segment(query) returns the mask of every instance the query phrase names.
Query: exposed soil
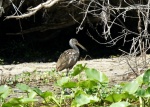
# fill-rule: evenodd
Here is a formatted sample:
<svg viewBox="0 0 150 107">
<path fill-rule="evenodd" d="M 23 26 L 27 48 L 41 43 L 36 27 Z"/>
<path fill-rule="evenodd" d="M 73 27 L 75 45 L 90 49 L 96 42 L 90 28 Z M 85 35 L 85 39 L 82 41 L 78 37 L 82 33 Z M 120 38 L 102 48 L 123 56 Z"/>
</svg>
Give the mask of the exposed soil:
<svg viewBox="0 0 150 107">
<path fill-rule="evenodd" d="M 115 81 L 117 82 L 134 78 L 136 76 L 127 63 L 126 59 L 128 58 L 122 57 L 118 57 L 116 58 L 100 59 L 86 60 L 82 61 L 78 61 L 77 65 L 78 64 L 87 64 L 87 67 L 92 68 L 94 68 L 100 71 L 105 73 L 109 78 L 110 80 Z M 4 76 L 5 75 L 6 76 L 11 74 L 12 75 L 20 74 L 24 72 L 30 72 L 34 71 L 34 70 L 43 72 L 44 71 L 50 71 L 55 68 L 56 62 L 44 63 L 40 62 L 42 63 L 23 63 L 19 64 L 3 65 L 0 66 L 1 73 L 2 71 Z M 144 57 L 137 57 L 137 65 L 135 62 L 134 64 L 135 58 L 130 58 L 129 62 L 131 66 L 135 71 L 136 73 L 140 73 L 138 72 L 139 71 L 141 71 L 141 72 L 149 68 L 150 55 L 146 55 L 146 63 L 148 64 L 145 64 L 143 60 Z M 138 68 L 138 70 L 137 72 L 137 69 L 135 68 Z M 132 77 L 131 75 L 132 73 Z M 65 70 L 64 71 L 65 73 Z"/>
<path fill-rule="evenodd" d="M 54 75 L 49 74 L 49 70 L 51 73 L 52 69 L 55 69 L 56 62 L 51 62 L 49 63 L 23 63 L 19 64 L 3 65 L 0 66 L 0 75 L 1 73 L 0 79 L 0 83 L 3 83 L 3 78 L 5 82 L 5 77 L 11 81 L 10 77 L 14 77 L 14 75 L 18 75 L 20 80 L 17 80 L 17 82 L 14 81 L 14 79 L 12 84 L 8 84 L 13 88 L 13 94 L 12 92 L 10 96 L 9 94 L 9 98 L 23 96 L 21 95 L 25 96 L 26 94 L 15 87 L 16 83 L 24 83 L 30 86 L 31 87 L 37 87 L 41 89 L 42 91 L 46 91 L 49 90 L 54 92 L 55 93 L 59 94 L 60 92 L 60 88 L 55 85 L 56 80 L 61 77 L 57 76 L 53 77 Z M 86 60 L 82 61 L 78 61 L 77 65 L 78 64 L 86 64 L 87 67 L 96 69 L 99 71 L 103 72 L 108 76 L 110 80 L 110 84 L 113 85 L 118 83 L 122 81 L 129 81 L 136 77 L 135 73 L 131 69 L 127 63 L 126 58 L 122 57 L 118 57 L 116 58 L 100 59 Z M 136 64 L 134 63 L 135 59 L 135 58 L 130 58 L 129 62 L 132 68 L 133 69 L 134 69 L 136 73 L 138 73 L 135 68 L 138 68 L 138 70 L 141 74 L 143 72 L 150 67 L 149 65 L 150 59 L 150 55 L 146 55 L 146 57 L 140 57 L 140 56 L 136 58 Z M 22 74 L 27 73 L 28 75 L 28 72 L 32 72 L 31 75 L 27 76 L 21 76 Z M 146 62 L 147 64 L 144 63 L 143 58 L 146 58 Z M 37 74 L 32 71 L 37 71 L 38 76 Z M 45 80 L 49 82 L 44 83 Z M 63 71 L 66 72 L 66 70 Z"/>
</svg>

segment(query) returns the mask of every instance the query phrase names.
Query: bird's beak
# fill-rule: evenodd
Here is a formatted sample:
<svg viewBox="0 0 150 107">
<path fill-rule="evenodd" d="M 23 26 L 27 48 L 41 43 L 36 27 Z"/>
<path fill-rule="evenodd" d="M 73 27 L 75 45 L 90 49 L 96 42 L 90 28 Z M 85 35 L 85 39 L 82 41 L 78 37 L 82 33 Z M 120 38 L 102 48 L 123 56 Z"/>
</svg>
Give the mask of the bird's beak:
<svg viewBox="0 0 150 107">
<path fill-rule="evenodd" d="M 85 47 L 84 47 L 79 43 L 76 44 L 81 47 L 83 50 L 87 51 Z"/>
</svg>

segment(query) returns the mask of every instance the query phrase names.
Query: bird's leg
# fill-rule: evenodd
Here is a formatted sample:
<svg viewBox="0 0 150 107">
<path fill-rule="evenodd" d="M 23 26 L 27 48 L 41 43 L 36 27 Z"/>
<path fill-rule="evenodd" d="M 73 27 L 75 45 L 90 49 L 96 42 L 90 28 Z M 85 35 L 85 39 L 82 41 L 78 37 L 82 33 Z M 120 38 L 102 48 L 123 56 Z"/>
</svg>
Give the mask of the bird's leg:
<svg viewBox="0 0 150 107">
<path fill-rule="evenodd" d="M 68 76 L 69 70 L 71 69 L 67 68 L 67 71 L 66 76 Z"/>
<path fill-rule="evenodd" d="M 68 88 L 65 88 L 64 91 L 66 95 L 69 95 L 71 92 L 72 91 Z M 68 76 L 70 69 L 71 68 L 67 68 L 67 71 L 66 76 Z"/>
</svg>

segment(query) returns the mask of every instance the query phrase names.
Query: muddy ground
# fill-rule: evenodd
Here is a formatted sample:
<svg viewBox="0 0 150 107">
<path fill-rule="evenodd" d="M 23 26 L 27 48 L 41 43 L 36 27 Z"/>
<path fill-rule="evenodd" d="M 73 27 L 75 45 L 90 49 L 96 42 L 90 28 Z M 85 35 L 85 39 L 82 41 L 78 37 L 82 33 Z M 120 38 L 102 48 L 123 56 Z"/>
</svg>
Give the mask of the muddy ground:
<svg viewBox="0 0 150 107">
<path fill-rule="evenodd" d="M 48 75 L 50 71 L 51 73 L 53 68 L 54 70 L 57 62 L 41 63 L 36 63 L 32 62 L 34 63 L 23 63 L 19 64 L 3 65 L 0 66 L 0 72 L 1 76 L 0 77 L 0 81 L 1 85 L 3 84 L 7 84 L 12 87 L 13 91 L 14 92 L 9 95 L 9 98 L 16 97 L 18 97 L 26 95 L 25 93 L 16 88 L 16 84 L 19 83 L 24 83 L 30 86 L 31 87 L 37 87 L 41 89 L 42 91 L 46 91 L 48 90 L 52 91 L 57 94 L 60 93 L 60 88 L 55 85 L 56 82 L 60 77 L 57 78 L 58 75 Z M 150 60 L 150 55 L 146 55 L 146 57 L 142 57 L 140 56 L 136 58 L 132 58 L 128 56 L 126 57 L 107 58 L 107 59 L 104 58 L 100 59 L 86 60 L 78 61 L 77 64 L 87 64 L 87 67 L 96 69 L 104 73 L 109 77 L 110 83 L 112 85 L 113 85 L 117 84 L 123 81 L 130 81 L 137 77 L 136 76 L 134 72 L 139 73 L 138 71 L 143 72 L 149 68 L 150 68 L 149 64 Z M 13 80 L 12 78 L 16 76 L 16 75 L 19 76 L 19 80 Z M 28 76 L 22 76 L 22 74 L 25 74 L 26 72 Z M 32 71 L 39 71 L 37 72 L 38 74 L 37 75 Z M 66 70 L 63 70 L 64 74 L 65 74 Z M 31 73 L 29 76 L 28 73 L 31 72 Z M 6 81 L 10 80 L 9 81 L 9 82 Z"/>
<path fill-rule="evenodd" d="M 113 58 L 109 58 L 105 59 L 105 58 L 100 59 L 86 60 L 78 61 L 77 64 L 87 64 L 87 67 L 92 68 L 94 68 L 98 70 L 99 71 L 103 72 L 108 76 L 110 80 L 115 81 L 120 81 L 128 79 L 131 79 L 135 77 L 135 75 L 134 72 L 135 72 L 137 73 L 142 72 L 147 69 L 149 68 L 150 56 L 150 55 L 146 55 L 145 57 L 141 56 L 140 56 L 136 58 L 134 56 L 134 58 L 127 56 Z M 6 76 L 11 74 L 12 75 L 20 74 L 24 72 L 31 72 L 35 70 L 43 72 L 45 71 L 49 71 L 53 69 L 55 69 L 56 62 L 42 63 L 36 63 L 32 62 L 34 63 L 23 63 L 19 64 L 3 65 L 0 66 L 1 74 L 2 74 Z M 147 61 L 144 61 L 145 60 Z M 64 71 L 65 73 L 65 70 Z"/>
</svg>

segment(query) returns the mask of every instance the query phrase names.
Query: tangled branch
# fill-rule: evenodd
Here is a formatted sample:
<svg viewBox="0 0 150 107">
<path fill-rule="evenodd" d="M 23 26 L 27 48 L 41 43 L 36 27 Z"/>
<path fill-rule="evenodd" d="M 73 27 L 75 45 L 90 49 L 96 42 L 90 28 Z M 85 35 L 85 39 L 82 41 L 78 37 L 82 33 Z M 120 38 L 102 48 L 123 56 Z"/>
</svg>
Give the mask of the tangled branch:
<svg viewBox="0 0 150 107">
<path fill-rule="evenodd" d="M 53 5 L 60 1 L 61 0 L 47 0 L 46 2 L 42 3 L 35 7 L 34 8 L 28 9 L 28 12 L 17 16 L 11 15 L 13 16 L 8 16 L 4 19 L 7 20 L 5 19 L 10 19 L 15 18 L 16 19 L 20 19 L 24 18 L 29 17 L 35 14 L 35 13 L 43 8 L 46 8 L 44 9 L 52 7 Z"/>
</svg>

